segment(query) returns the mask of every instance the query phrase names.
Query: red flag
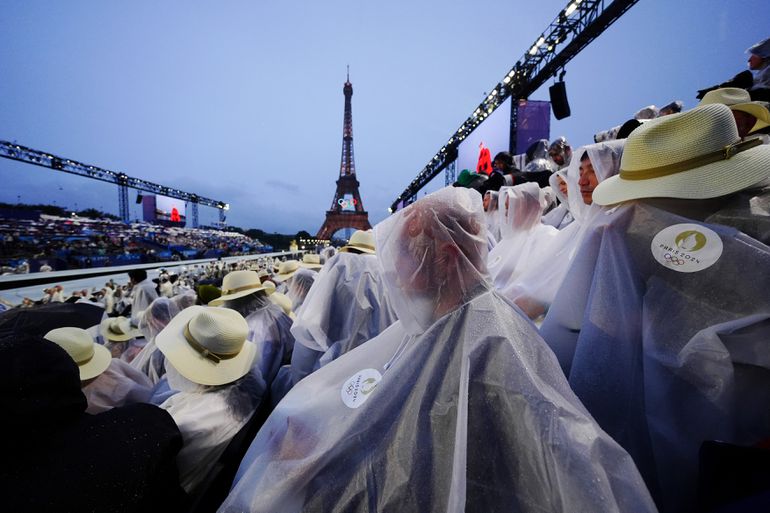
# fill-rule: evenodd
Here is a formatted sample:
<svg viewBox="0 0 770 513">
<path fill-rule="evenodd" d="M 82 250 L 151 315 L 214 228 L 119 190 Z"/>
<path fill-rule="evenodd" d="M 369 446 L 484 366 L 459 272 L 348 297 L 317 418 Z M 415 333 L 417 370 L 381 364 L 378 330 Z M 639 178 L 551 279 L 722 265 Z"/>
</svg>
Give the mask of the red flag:
<svg viewBox="0 0 770 513">
<path fill-rule="evenodd" d="M 489 149 L 481 142 L 479 146 L 480 148 L 479 158 L 478 160 L 476 173 L 482 173 L 487 175 L 491 174 L 493 170 L 490 153 Z"/>
</svg>

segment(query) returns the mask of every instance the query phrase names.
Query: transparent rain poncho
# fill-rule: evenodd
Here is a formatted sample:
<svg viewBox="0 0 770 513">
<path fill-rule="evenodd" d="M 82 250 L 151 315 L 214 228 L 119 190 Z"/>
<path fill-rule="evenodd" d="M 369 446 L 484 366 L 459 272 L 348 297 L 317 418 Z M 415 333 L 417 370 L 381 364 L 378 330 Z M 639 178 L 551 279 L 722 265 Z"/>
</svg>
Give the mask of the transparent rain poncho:
<svg viewBox="0 0 770 513">
<path fill-rule="evenodd" d="M 269 387 L 282 364 L 289 363 L 294 345 L 294 338 L 290 331 L 292 323 L 291 318 L 277 305 L 272 302 L 265 293 L 260 292 L 230 301 L 225 302 L 222 307 L 234 309 L 243 315 L 249 327 L 248 339 L 257 345 L 257 356 L 254 362 L 254 366 L 259 369 Z"/>
<path fill-rule="evenodd" d="M 219 512 L 369 512 L 373 511 L 426 512 L 499 511 L 540 512 L 655 511 L 648 493 L 629 456 L 595 424 L 568 386 L 558 364 L 529 321 L 493 291 L 486 270 L 486 244 L 480 195 L 467 190 L 447 187 L 420 200 L 375 227 L 379 259 L 384 271 L 384 280 L 399 319 L 379 336 L 305 378 L 281 401 L 254 440 L 237 473 L 234 485 Z"/>
<path fill-rule="evenodd" d="M 375 255 L 347 253 L 337 253 L 321 271 L 305 301 L 305 305 L 290 330 L 298 343 L 322 355 L 319 361 L 307 362 L 311 368 L 299 369 L 299 374 L 303 377 L 311 372 L 315 367 L 324 365 L 380 334 L 386 328 L 396 320 L 395 313 L 386 293 L 379 264 Z M 302 350 L 295 345 L 295 351 Z"/>
<path fill-rule="evenodd" d="M 556 207 L 542 217 L 542 222 L 547 225 L 552 226 L 560 230 L 564 228 L 574 221 L 574 218 L 570 212 L 569 207 L 568 197 L 563 194 L 559 186 L 559 180 L 567 181 L 567 168 L 553 173 L 549 179 L 550 186 L 559 203 Z"/>
<path fill-rule="evenodd" d="M 568 168 L 566 176 L 569 210 L 575 221 L 559 231 L 550 249 L 550 256 L 538 261 L 532 260 L 520 273 L 519 277 L 502 290 L 503 295 L 513 301 L 533 319 L 537 318 L 546 312 L 567 272 L 578 246 L 592 223 L 603 215 L 608 209 L 595 204 L 585 204 L 580 193 L 579 180 L 580 159 L 584 152 L 589 155 L 598 183 L 618 173 L 625 140 L 615 140 L 588 145 L 577 150 Z"/>
<path fill-rule="evenodd" d="M 189 493 L 195 490 L 212 469 L 232 438 L 250 418 L 259 405 L 266 390 L 266 385 L 257 372 L 250 372 L 243 377 L 231 383 L 219 386 L 208 386 L 195 383 L 185 377 L 169 363 L 167 375 L 169 387 L 178 392 L 164 401 L 160 406 L 172 416 L 182 435 L 185 444 L 177 456 L 180 484 Z"/>
<path fill-rule="evenodd" d="M 115 407 L 131 404 L 147 402 L 151 396 L 153 384 L 147 376 L 129 364 L 117 358 L 113 358 L 108 368 L 93 380 L 81 389 L 86 398 L 88 403 L 87 413 L 95 414 L 110 410 Z"/>
<path fill-rule="evenodd" d="M 485 193 L 489 198 L 489 203 L 487 208 L 484 212 L 484 216 L 487 230 L 488 248 L 489 250 L 496 245 L 500 239 L 499 216 L 498 210 L 499 206 L 498 197 L 499 199 L 499 191 L 486 191 Z"/>
<path fill-rule="evenodd" d="M 488 267 L 496 288 L 501 290 L 517 279 L 523 268 L 535 261 L 539 261 L 550 256 L 550 248 L 558 231 L 554 227 L 541 224 L 543 205 L 542 191 L 536 183 L 530 182 L 511 187 L 501 187 L 499 202 L 499 221 L 501 229 L 502 239 L 489 253 Z"/>
<path fill-rule="evenodd" d="M 131 320 L 133 325 L 138 327 L 141 320 L 141 316 L 154 300 L 158 298 L 158 295 L 153 282 L 148 279 L 146 279 L 133 286 L 131 294 Z"/>
<path fill-rule="evenodd" d="M 141 319 L 139 328 L 143 333 L 147 343 L 132 361 L 131 366 L 149 377 L 153 384 L 157 384 L 165 373 L 165 357 L 157 348 L 155 344 L 155 338 L 168 324 L 174 316 L 178 314 L 180 310 L 176 301 L 164 297 L 160 297 L 153 301 L 147 309 Z"/>
<path fill-rule="evenodd" d="M 297 314 L 304 301 L 317 276 L 317 273 L 308 269 L 301 268 L 295 273 L 289 281 L 288 286 L 287 295 L 292 303 L 292 311 Z"/>
<path fill-rule="evenodd" d="M 626 203 L 602 218 L 586 236 L 540 330 L 568 374 L 570 385 L 600 425 L 633 456 L 661 511 L 689 511 L 694 506 L 700 444 L 709 439 L 749 446 L 770 435 L 770 358 L 770 297 L 770 274 L 759 271 L 770 268 L 770 248 L 730 227 L 702 223 L 700 217 L 683 217 L 652 205 L 661 203 L 649 200 Z M 670 226 L 674 234 L 693 229 L 707 235 L 701 248 L 682 237 L 655 238 Z M 713 264 L 702 269 L 683 262 L 710 253 Z M 702 207 L 702 200 L 667 200 L 667 205 Z M 687 265 L 688 272 L 678 272 Z"/>
</svg>

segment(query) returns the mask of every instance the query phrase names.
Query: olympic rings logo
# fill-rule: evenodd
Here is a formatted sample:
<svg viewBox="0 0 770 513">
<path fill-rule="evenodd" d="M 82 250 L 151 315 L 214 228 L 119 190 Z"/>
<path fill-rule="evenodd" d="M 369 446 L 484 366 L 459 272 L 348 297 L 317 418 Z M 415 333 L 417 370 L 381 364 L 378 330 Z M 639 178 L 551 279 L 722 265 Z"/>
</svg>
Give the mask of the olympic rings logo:
<svg viewBox="0 0 770 513">
<path fill-rule="evenodd" d="M 357 204 L 358 203 L 356 199 L 355 198 L 349 199 L 340 198 L 337 203 L 344 209 L 349 208 L 354 208 Z"/>
<path fill-rule="evenodd" d="M 686 263 L 685 260 L 683 260 L 671 255 L 669 252 L 664 255 L 664 259 L 668 262 L 674 265 L 683 265 Z"/>
</svg>

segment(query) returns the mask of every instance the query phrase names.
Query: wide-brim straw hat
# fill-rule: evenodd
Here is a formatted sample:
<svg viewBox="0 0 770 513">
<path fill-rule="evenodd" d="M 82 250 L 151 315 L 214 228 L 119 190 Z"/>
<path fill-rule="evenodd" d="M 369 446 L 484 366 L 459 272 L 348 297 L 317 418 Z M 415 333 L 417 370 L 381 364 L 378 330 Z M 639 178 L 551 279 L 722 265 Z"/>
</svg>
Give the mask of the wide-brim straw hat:
<svg viewBox="0 0 770 513">
<path fill-rule="evenodd" d="M 748 188 L 770 176 L 770 145 L 762 145 L 760 139 L 740 140 L 731 110 L 723 104 L 708 104 L 683 113 L 675 114 L 652 120 L 631 133 L 625 145 L 619 174 L 602 181 L 593 192 L 593 201 L 600 205 L 609 205 L 633 199 L 659 197 L 689 199 L 703 199 L 719 197 Z"/>
<path fill-rule="evenodd" d="M 280 263 L 278 270 L 273 277 L 273 282 L 282 282 L 292 277 L 297 271 L 300 267 L 299 261 L 295 260 L 289 260 Z"/>
<path fill-rule="evenodd" d="M 704 96 L 699 105 L 713 104 L 716 103 L 727 105 L 731 110 L 744 112 L 756 118 L 756 122 L 749 132 L 750 133 L 770 126 L 770 112 L 767 108 L 765 102 L 752 101 L 749 92 L 744 89 L 736 88 L 721 88 L 710 91 Z"/>
<path fill-rule="evenodd" d="M 275 292 L 268 297 L 272 302 L 281 307 L 285 314 L 293 320 L 297 317 L 292 310 L 292 302 L 290 298 L 284 294 L 279 292 Z"/>
<path fill-rule="evenodd" d="M 276 285 L 274 282 L 270 280 L 266 280 L 263 284 L 265 291 L 268 296 L 272 294 L 276 291 Z"/>
<path fill-rule="evenodd" d="M 249 328 L 244 318 L 237 312 L 232 309 L 191 306 L 179 312 L 155 338 L 156 345 L 179 373 L 189 380 L 202 385 L 221 385 L 233 382 L 247 374 L 252 367 L 257 352 L 256 345 L 247 339 Z"/>
<path fill-rule="evenodd" d="M 366 231 L 358 230 L 353 233 L 348 244 L 340 249 L 341 252 L 350 252 L 351 249 L 370 254 L 376 254 L 375 245 L 375 240 L 373 232 L 370 230 Z"/>
<path fill-rule="evenodd" d="M 218 306 L 225 302 L 249 295 L 264 289 L 257 272 L 248 270 L 230 271 L 224 278 L 222 285 L 222 295 L 208 303 L 211 306 Z"/>
<path fill-rule="evenodd" d="M 129 319 L 121 316 L 122 317 L 108 318 L 104 319 L 100 324 L 100 332 L 105 342 L 124 342 L 143 335 L 140 330 L 132 327 Z"/>
<path fill-rule="evenodd" d="M 112 356 L 109 350 L 103 346 L 94 342 L 90 334 L 84 329 L 73 327 L 63 327 L 49 331 L 44 338 L 62 347 L 78 365 L 81 381 L 85 381 L 96 377 L 103 373 L 109 366 L 112 360 Z"/>
<path fill-rule="evenodd" d="M 303 255 L 303 259 L 299 266 L 309 269 L 313 269 L 317 270 L 323 267 L 320 260 L 320 255 L 316 254 L 307 253 Z"/>
</svg>

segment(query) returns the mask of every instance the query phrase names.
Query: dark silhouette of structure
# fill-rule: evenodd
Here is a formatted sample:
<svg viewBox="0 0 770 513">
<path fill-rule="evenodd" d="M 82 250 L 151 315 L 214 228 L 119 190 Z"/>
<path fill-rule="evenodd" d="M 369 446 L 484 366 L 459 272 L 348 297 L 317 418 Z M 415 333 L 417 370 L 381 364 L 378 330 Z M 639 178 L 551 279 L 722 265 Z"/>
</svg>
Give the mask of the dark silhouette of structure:
<svg viewBox="0 0 770 513">
<path fill-rule="evenodd" d="M 367 213 L 364 209 L 359 192 L 359 183 L 356 177 L 353 150 L 352 110 L 351 103 L 353 91 L 348 75 L 343 88 L 345 98 L 342 153 L 339 178 L 336 182 L 336 190 L 331 209 L 326 212 L 326 219 L 315 238 L 327 241 L 337 231 L 344 228 L 353 228 L 361 230 L 367 230 L 371 228 Z"/>
</svg>

